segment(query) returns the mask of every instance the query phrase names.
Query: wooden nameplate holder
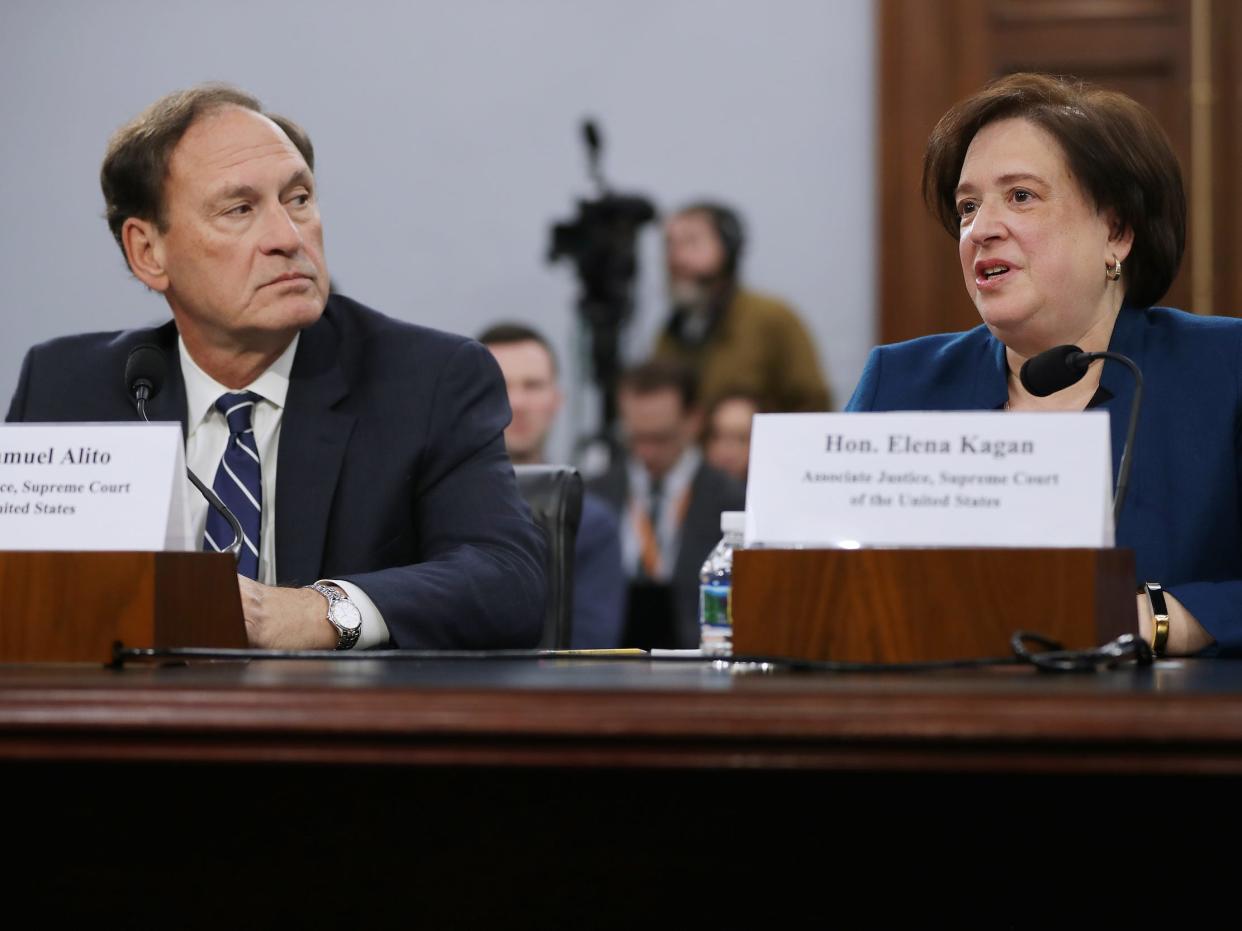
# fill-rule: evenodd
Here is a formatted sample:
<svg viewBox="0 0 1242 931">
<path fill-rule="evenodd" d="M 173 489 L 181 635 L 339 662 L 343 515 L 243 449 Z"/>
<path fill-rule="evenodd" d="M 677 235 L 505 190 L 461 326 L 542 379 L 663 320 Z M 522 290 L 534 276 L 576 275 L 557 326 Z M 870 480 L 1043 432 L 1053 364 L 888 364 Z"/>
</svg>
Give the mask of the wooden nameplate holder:
<svg viewBox="0 0 1242 931">
<path fill-rule="evenodd" d="M 111 662 L 114 641 L 122 641 L 126 647 L 194 647 L 245 648 L 247 644 L 234 559 L 229 554 L 192 552 L 38 552 L 0 551 L 0 662 Z"/>
<path fill-rule="evenodd" d="M 1133 551 L 1126 549 L 921 548 L 917 549 L 858 549 L 738 550 L 733 557 L 733 654 L 766 655 L 854 662 L 918 662 L 1012 655 L 1010 637 L 1017 629 L 1039 633 L 1074 649 L 1091 648 L 1137 628 Z"/>
</svg>

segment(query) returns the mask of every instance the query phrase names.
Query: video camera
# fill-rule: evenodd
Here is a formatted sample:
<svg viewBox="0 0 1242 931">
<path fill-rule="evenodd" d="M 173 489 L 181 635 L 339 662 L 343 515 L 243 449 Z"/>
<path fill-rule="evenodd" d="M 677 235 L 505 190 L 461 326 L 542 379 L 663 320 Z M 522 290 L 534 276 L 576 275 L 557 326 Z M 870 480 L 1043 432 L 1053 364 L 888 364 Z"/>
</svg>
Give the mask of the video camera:
<svg viewBox="0 0 1242 931">
<path fill-rule="evenodd" d="M 547 260 L 553 262 L 566 258 L 573 260 L 580 287 L 577 308 L 590 333 L 593 378 L 601 393 L 602 413 L 599 436 L 610 439 L 616 418 L 616 382 L 619 371 L 620 332 L 632 315 L 634 303 L 634 285 L 638 275 L 637 238 L 642 227 L 657 216 L 655 205 L 644 196 L 611 192 L 599 168 L 602 140 L 594 121 L 583 122 L 583 136 L 588 156 L 588 169 L 599 194 L 595 199 L 578 201 L 578 214 L 571 221 L 554 223 Z"/>
</svg>

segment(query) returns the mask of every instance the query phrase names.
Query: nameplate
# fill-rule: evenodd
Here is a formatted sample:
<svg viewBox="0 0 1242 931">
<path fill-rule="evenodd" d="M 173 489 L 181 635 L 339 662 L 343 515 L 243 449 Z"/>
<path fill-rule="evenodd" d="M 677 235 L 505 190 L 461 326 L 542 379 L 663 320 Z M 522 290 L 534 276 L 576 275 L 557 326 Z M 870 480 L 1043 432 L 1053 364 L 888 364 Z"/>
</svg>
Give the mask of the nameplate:
<svg viewBox="0 0 1242 931">
<path fill-rule="evenodd" d="M 178 424 L 87 424 L 8 424 L 0 427 L 0 550 L 159 551 L 198 549 L 189 539 L 182 433 Z"/>
<path fill-rule="evenodd" d="M 746 545 L 771 547 L 952 546 L 987 547 L 1112 547 L 1113 539 L 1109 416 L 1104 410 L 1076 413 L 957 412 L 953 413 L 769 414 L 754 417 L 746 510 Z"/>
</svg>

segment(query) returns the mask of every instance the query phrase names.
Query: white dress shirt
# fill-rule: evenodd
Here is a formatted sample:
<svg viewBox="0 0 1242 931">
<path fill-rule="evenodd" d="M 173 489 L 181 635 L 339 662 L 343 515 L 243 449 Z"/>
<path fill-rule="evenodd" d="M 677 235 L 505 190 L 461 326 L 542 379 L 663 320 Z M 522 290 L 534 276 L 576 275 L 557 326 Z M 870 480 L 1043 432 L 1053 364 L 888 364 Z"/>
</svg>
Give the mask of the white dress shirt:
<svg viewBox="0 0 1242 931">
<path fill-rule="evenodd" d="M 275 362 L 248 386 L 236 391 L 251 391 L 260 397 L 253 410 L 254 437 L 260 458 L 262 498 L 258 572 L 258 581 L 268 585 L 276 585 L 275 517 L 277 465 L 281 424 L 295 352 L 300 338 L 299 333 Z M 206 484 L 211 486 L 228 442 L 229 432 L 227 421 L 214 405 L 220 395 L 231 391 L 203 371 L 190 356 L 184 343 L 179 336 L 179 355 L 187 402 L 186 462 L 188 467 Z M 355 649 L 383 645 L 389 640 L 387 627 L 379 610 L 362 589 L 351 583 L 339 580 L 323 580 L 339 586 L 359 608 L 363 623 Z M 208 506 L 206 500 L 186 479 L 187 496 L 190 503 L 191 537 L 201 545 L 206 525 Z"/>
</svg>

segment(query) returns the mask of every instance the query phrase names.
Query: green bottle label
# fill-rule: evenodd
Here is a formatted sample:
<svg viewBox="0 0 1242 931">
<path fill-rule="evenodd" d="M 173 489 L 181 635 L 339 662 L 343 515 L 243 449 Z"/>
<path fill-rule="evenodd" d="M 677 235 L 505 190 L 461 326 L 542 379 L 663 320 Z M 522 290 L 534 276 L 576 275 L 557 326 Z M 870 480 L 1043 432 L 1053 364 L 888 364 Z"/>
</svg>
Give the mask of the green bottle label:
<svg viewBox="0 0 1242 931">
<path fill-rule="evenodd" d="M 732 624 L 731 605 L 731 585 L 703 584 L 700 588 L 700 616 L 702 624 L 714 627 L 731 628 Z"/>
</svg>

